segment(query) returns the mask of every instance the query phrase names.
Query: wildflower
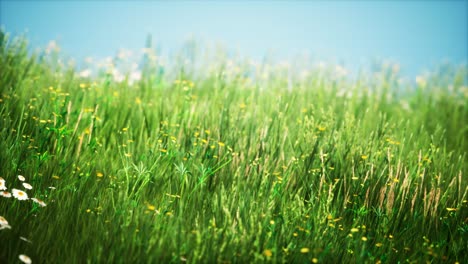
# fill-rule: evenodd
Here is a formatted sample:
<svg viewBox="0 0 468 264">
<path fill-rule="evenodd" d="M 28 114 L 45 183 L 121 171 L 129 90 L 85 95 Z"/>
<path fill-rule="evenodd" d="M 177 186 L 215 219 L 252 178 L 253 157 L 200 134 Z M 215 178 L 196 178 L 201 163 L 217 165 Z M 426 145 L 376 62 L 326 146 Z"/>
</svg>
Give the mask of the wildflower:
<svg viewBox="0 0 468 264">
<path fill-rule="evenodd" d="M 12 189 L 13 196 L 19 200 L 27 200 L 28 198 L 28 196 L 26 192 L 16 189 Z"/>
<path fill-rule="evenodd" d="M 361 158 L 364 160 L 368 158 L 368 155 L 361 155 Z"/>
<path fill-rule="evenodd" d="M 272 251 L 269 249 L 265 249 L 263 253 L 267 258 L 268 256 L 268 258 L 272 256 Z"/>
<path fill-rule="evenodd" d="M 337 78 L 341 78 L 347 76 L 349 72 L 348 69 L 347 69 L 340 65 L 336 65 L 338 66 L 335 66 L 335 73 Z"/>
<path fill-rule="evenodd" d="M 27 256 L 23 254 L 21 254 L 20 256 L 19 254 L 19 258 L 23 263 L 27 264 L 31 264 L 32 262 L 31 258 L 30 258 Z"/>
<path fill-rule="evenodd" d="M 2 191 L 1 193 L 0 191 L 0 196 L 7 198 L 11 198 L 11 193 L 6 191 Z"/>
<path fill-rule="evenodd" d="M 449 212 L 457 211 L 457 208 L 447 208 L 445 209 Z"/>
<path fill-rule="evenodd" d="M 416 78 L 416 82 L 419 86 L 424 87 L 426 86 L 427 82 L 423 76 L 417 76 Z"/>
<path fill-rule="evenodd" d="M 123 82 L 121 81 L 125 80 L 125 76 L 117 69 L 113 69 L 111 72 L 111 74 L 113 77 L 114 81 L 119 82 Z"/>
<path fill-rule="evenodd" d="M 91 71 L 90 69 L 86 69 L 82 71 L 79 73 L 80 78 L 81 77 L 86 78 L 90 76 L 91 75 Z"/>
<path fill-rule="evenodd" d="M 323 132 L 324 131 L 326 130 L 326 127 L 322 126 L 318 126 L 318 130 Z"/>
<path fill-rule="evenodd" d="M 21 181 L 25 181 L 25 177 L 21 175 L 18 175 L 18 179 Z"/>
<path fill-rule="evenodd" d="M 384 245 L 381 243 L 376 243 L 375 246 L 377 247 L 381 247 Z"/>
<path fill-rule="evenodd" d="M 300 252 L 305 254 L 306 253 L 310 252 L 310 249 L 308 248 L 302 248 L 301 247 Z"/>
<path fill-rule="evenodd" d="M 361 240 L 363 241 L 367 241 L 367 237 L 362 237 Z"/>
<path fill-rule="evenodd" d="M 8 222 L 4 217 L 0 216 L 0 230 L 5 229 L 11 229 L 11 227 L 8 223 Z"/>
<path fill-rule="evenodd" d="M 45 205 L 47 204 L 43 201 L 37 198 L 31 198 L 31 200 L 43 207 L 47 206 Z"/>
<path fill-rule="evenodd" d="M 97 172 L 96 175 L 98 177 L 103 177 L 103 173 L 101 172 Z"/>
<path fill-rule="evenodd" d="M 135 70 L 137 71 L 133 71 L 130 75 L 129 80 L 130 78 L 130 82 L 140 81 L 139 80 L 141 79 L 142 75 L 141 71 Z"/>
<path fill-rule="evenodd" d="M 358 228 L 353 228 L 350 230 L 352 234 L 353 233 L 360 231 L 359 230 Z"/>
<path fill-rule="evenodd" d="M 59 46 L 55 40 L 51 40 L 48 44 L 46 48 L 46 53 L 49 54 L 52 52 L 56 52 L 60 51 L 60 47 Z"/>
<path fill-rule="evenodd" d="M 0 216 L 0 226 L 8 225 L 8 222 L 4 217 Z"/>
<path fill-rule="evenodd" d="M 314 263 L 318 263 L 318 259 L 316 258 L 312 258 L 311 262 Z"/>
<path fill-rule="evenodd" d="M 29 189 L 27 190 L 31 190 L 33 187 L 28 183 L 24 182 L 23 184 L 24 188 Z"/>
<path fill-rule="evenodd" d="M 7 188 L 5 185 L 5 180 L 4 179 L 0 177 L 0 190 L 6 190 Z"/>
</svg>

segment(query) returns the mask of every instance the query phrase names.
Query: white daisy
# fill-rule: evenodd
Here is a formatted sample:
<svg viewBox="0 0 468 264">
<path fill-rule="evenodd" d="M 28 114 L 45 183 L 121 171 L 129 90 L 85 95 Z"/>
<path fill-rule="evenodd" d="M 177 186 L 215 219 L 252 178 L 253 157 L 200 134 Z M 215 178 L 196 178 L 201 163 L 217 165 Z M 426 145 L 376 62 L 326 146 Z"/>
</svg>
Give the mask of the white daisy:
<svg viewBox="0 0 468 264">
<path fill-rule="evenodd" d="M 21 175 L 18 175 L 18 179 L 21 181 L 25 181 L 25 177 Z"/>
<path fill-rule="evenodd" d="M 31 200 L 43 207 L 47 206 L 45 205 L 47 204 L 43 201 L 37 198 L 31 198 Z"/>
<path fill-rule="evenodd" d="M 28 196 L 26 192 L 16 189 L 12 189 L 13 196 L 19 200 L 27 200 L 28 198 Z"/>
<path fill-rule="evenodd" d="M 8 222 L 4 217 L 0 216 L 0 230 L 5 229 L 11 229 L 11 227 L 8 223 Z"/>
<path fill-rule="evenodd" d="M 30 259 L 27 255 L 22 254 L 18 256 L 20 257 L 19 258 L 23 263 L 27 264 L 31 264 L 32 262 L 31 257 Z"/>
<path fill-rule="evenodd" d="M 0 190 L 6 190 L 7 188 L 5 184 L 5 180 L 4 179 L 0 177 Z"/>
<path fill-rule="evenodd" d="M 7 191 L 1 191 L 0 194 L 0 196 L 7 198 L 11 198 L 11 193 Z"/>
<path fill-rule="evenodd" d="M 91 75 L 91 71 L 90 69 L 86 69 L 82 71 L 79 73 L 80 78 L 81 77 L 86 78 L 90 76 Z"/>
<path fill-rule="evenodd" d="M 2 216 L 0 216 L 0 226 L 7 225 L 8 225 L 8 221 Z"/>
<path fill-rule="evenodd" d="M 24 182 L 23 184 L 24 188 L 29 189 L 27 190 L 31 190 L 33 187 L 28 183 Z"/>
</svg>

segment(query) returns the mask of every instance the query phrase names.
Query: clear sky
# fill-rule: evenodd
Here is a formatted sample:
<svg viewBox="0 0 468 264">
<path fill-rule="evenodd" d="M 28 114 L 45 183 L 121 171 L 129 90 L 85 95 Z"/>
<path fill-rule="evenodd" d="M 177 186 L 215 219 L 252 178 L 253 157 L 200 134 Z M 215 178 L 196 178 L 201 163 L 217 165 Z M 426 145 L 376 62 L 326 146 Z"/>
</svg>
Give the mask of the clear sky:
<svg viewBox="0 0 468 264">
<path fill-rule="evenodd" d="M 156 43 L 165 51 L 176 50 L 190 34 L 207 41 L 219 41 L 227 47 L 247 56 L 260 57 L 270 51 L 278 58 L 286 58 L 307 51 L 315 58 L 343 60 L 347 65 L 357 64 L 364 60 L 379 58 L 400 62 L 403 70 L 411 75 L 445 60 L 455 63 L 466 63 L 468 59 L 468 1 L 330 1 L 260 1 L 256 2 L 240 1 L 223 2 L 207 1 L 87 1 L 10 1 L 0 0 L 0 24 L 11 34 L 24 33 L 27 28 L 31 46 L 44 46 L 51 40 L 56 39 L 65 53 L 79 60 L 87 56 L 102 57 L 114 55 L 120 48 L 139 50 L 144 47 L 147 34 L 151 33 Z"/>
</svg>

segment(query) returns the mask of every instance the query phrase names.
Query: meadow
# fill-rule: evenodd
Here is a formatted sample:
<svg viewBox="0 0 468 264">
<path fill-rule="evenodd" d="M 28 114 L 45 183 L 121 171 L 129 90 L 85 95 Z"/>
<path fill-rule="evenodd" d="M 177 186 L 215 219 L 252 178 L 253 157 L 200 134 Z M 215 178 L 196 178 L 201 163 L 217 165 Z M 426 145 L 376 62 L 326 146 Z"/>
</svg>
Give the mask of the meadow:
<svg viewBox="0 0 468 264">
<path fill-rule="evenodd" d="M 444 65 L 414 80 L 404 81 L 395 65 L 382 65 L 377 72 L 357 74 L 354 78 L 343 76 L 343 67 L 310 67 L 298 72 L 289 64 L 256 63 L 212 51 L 209 60 L 189 47 L 164 66 L 153 49 L 148 48 L 140 65 L 141 75 L 112 70 L 120 58 L 109 60 L 108 70 L 101 69 L 94 75 L 62 62 L 58 50 L 29 52 L 27 40 L 0 33 L 0 227 L 0 263 L 121 263 L 466 263 L 468 259 L 468 198 L 467 165 L 468 133 L 468 70 L 466 66 Z"/>
</svg>

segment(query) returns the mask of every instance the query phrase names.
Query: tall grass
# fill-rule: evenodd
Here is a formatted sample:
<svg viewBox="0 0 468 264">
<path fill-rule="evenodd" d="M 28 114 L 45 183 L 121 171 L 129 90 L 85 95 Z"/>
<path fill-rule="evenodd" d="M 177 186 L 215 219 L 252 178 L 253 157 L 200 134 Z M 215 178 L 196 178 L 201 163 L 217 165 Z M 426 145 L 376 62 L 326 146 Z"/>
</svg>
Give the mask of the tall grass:
<svg viewBox="0 0 468 264">
<path fill-rule="evenodd" d="M 22 187 L 16 175 L 24 175 L 34 188 L 25 192 L 44 201 L 48 205 L 42 208 L 35 203 L 0 196 L 0 213 L 12 228 L 0 230 L 0 262 L 15 263 L 21 253 L 29 256 L 34 262 L 61 263 L 245 263 L 249 262 L 328 263 L 466 262 L 468 258 L 468 199 L 466 154 L 468 134 L 468 95 L 466 67 L 453 67 L 427 76 L 416 85 L 400 82 L 398 74 L 388 67 L 375 75 L 363 75 L 354 80 L 334 76 L 331 71 L 314 69 L 304 78 L 296 77 L 286 68 L 261 65 L 256 77 L 246 63 L 240 62 L 232 68 L 224 57 L 214 62 L 213 67 L 193 67 L 190 71 L 183 62 L 166 69 L 147 62 L 141 80 L 134 83 L 113 81 L 108 73 L 90 78 L 81 78 L 73 68 L 57 64 L 57 57 L 40 53 L 30 54 L 24 39 L 11 39 L 2 31 L 0 42 L 0 174 L 9 190 Z"/>
</svg>

